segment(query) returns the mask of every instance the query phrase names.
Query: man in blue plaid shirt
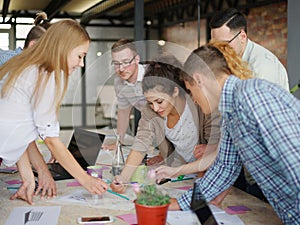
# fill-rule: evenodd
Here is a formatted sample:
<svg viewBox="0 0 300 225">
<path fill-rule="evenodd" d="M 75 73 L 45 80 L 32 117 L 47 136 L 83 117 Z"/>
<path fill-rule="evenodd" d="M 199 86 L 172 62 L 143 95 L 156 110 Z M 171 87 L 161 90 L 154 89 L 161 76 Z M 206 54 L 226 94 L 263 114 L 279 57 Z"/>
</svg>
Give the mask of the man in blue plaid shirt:
<svg viewBox="0 0 300 225">
<path fill-rule="evenodd" d="M 205 114 L 218 109 L 222 115 L 221 136 L 218 156 L 203 178 L 196 179 L 197 187 L 205 196 L 209 202 L 233 185 L 239 174 L 243 164 L 251 174 L 278 215 L 285 224 L 292 225 L 300 224 L 300 101 L 285 90 L 276 85 L 264 80 L 257 79 L 241 80 L 229 74 L 226 60 L 217 48 L 209 44 L 197 49 L 190 55 L 185 63 L 186 75 L 183 75 L 187 89 L 191 91 L 193 98 L 201 107 Z M 192 190 L 190 190 L 177 199 L 173 199 L 169 210 L 186 210 L 190 209 Z M 187 75 L 191 74 L 192 78 Z"/>
</svg>

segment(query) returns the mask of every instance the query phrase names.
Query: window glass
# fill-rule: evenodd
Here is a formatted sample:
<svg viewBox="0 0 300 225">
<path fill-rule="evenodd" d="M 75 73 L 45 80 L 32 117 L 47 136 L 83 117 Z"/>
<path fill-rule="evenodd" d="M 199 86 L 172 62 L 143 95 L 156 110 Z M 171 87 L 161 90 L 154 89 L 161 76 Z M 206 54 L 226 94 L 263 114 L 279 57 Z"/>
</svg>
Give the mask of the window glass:
<svg viewBox="0 0 300 225">
<path fill-rule="evenodd" d="M 7 33 L 0 33 L 0 48 L 4 50 L 8 50 L 9 48 L 9 34 Z"/>
</svg>

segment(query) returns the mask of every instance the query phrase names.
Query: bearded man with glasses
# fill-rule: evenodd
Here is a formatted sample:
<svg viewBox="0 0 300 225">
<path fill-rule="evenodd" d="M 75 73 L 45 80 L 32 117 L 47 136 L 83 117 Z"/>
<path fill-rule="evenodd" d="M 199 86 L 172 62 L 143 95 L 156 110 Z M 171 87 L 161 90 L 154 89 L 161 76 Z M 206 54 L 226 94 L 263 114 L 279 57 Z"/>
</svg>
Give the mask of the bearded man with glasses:
<svg viewBox="0 0 300 225">
<path fill-rule="evenodd" d="M 272 52 L 260 45 L 250 40 L 247 35 L 247 21 L 245 16 L 238 9 L 230 8 L 223 11 L 217 12 L 212 18 L 209 25 L 211 29 L 211 33 L 212 41 L 225 41 L 229 43 L 243 60 L 248 62 L 250 67 L 253 72 L 253 75 L 257 78 L 265 79 L 276 84 L 277 84 L 289 92 L 289 86 L 287 72 L 285 68 L 276 56 Z"/>
<path fill-rule="evenodd" d="M 142 108 L 146 105 L 146 101 L 142 91 L 141 81 L 143 80 L 145 69 L 143 65 L 139 64 L 140 60 L 140 56 L 137 52 L 135 45 L 130 41 L 126 39 L 121 39 L 114 43 L 111 49 L 111 53 L 112 59 L 111 63 L 117 76 L 115 77 L 114 81 L 114 85 L 118 103 L 117 120 L 117 134 L 120 135 L 121 142 L 124 142 L 124 137 L 128 128 L 129 124 L 130 114 L 132 107 L 134 107 L 135 113 L 135 132 L 136 130 L 137 124 L 140 117 L 140 112 Z M 102 146 L 106 149 L 111 149 L 116 146 Z"/>
</svg>

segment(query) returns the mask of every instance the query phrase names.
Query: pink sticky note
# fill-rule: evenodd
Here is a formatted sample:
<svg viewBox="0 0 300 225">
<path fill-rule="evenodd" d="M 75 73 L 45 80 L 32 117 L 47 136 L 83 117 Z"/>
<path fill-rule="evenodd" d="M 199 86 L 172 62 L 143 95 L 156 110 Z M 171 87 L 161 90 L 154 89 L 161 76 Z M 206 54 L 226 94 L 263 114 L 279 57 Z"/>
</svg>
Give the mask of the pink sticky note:
<svg viewBox="0 0 300 225">
<path fill-rule="evenodd" d="M 69 187 L 81 186 L 81 184 L 79 182 L 75 181 L 73 182 L 68 182 L 67 185 Z"/>
<path fill-rule="evenodd" d="M 137 224 L 137 219 L 136 214 L 122 214 L 124 215 L 120 215 L 116 216 L 116 217 L 121 219 L 126 222 L 130 224 Z"/>
<path fill-rule="evenodd" d="M 17 167 L 12 166 L 10 167 L 5 167 L 5 169 L 13 170 L 17 170 Z"/>
<path fill-rule="evenodd" d="M 19 180 L 8 180 L 10 181 L 5 181 L 6 183 L 10 185 L 16 184 L 20 184 L 23 183 Z"/>
</svg>

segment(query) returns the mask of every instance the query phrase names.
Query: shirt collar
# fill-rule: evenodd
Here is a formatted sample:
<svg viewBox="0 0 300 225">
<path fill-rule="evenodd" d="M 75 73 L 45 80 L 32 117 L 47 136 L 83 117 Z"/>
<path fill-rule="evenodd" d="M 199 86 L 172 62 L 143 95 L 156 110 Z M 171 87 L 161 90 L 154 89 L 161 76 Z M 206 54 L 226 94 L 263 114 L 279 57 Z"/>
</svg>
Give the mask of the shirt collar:
<svg viewBox="0 0 300 225">
<path fill-rule="evenodd" d="M 239 79 L 233 75 L 230 75 L 225 82 L 224 86 L 222 90 L 221 97 L 219 104 L 219 111 L 222 113 L 220 114 L 227 112 L 231 112 L 233 111 L 234 97 L 235 90 L 238 83 Z"/>
<path fill-rule="evenodd" d="M 125 80 L 124 83 L 125 84 L 129 86 L 135 86 L 135 84 L 142 81 L 144 76 L 145 70 L 145 68 L 141 65 L 139 63 L 138 68 L 138 72 L 137 81 L 135 83 L 131 83 Z"/>
<path fill-rule="evenodd" d="M 248 61 L 249 62 L 250 53 L 253 48 L 253 44 L 254 45 L 252 41 L 251 41 L 248 37 L 247 42 L 244 52 L 242 56 L 242 58 L 244 61 Z"/>
<path fill-rule="evenodd" d="M 15 48 L 17 49 L 15 50 L 18 54 L 22 52 L 23 49 L 21 47 L 17 47 L 19 48 Z"/>
</svg>

